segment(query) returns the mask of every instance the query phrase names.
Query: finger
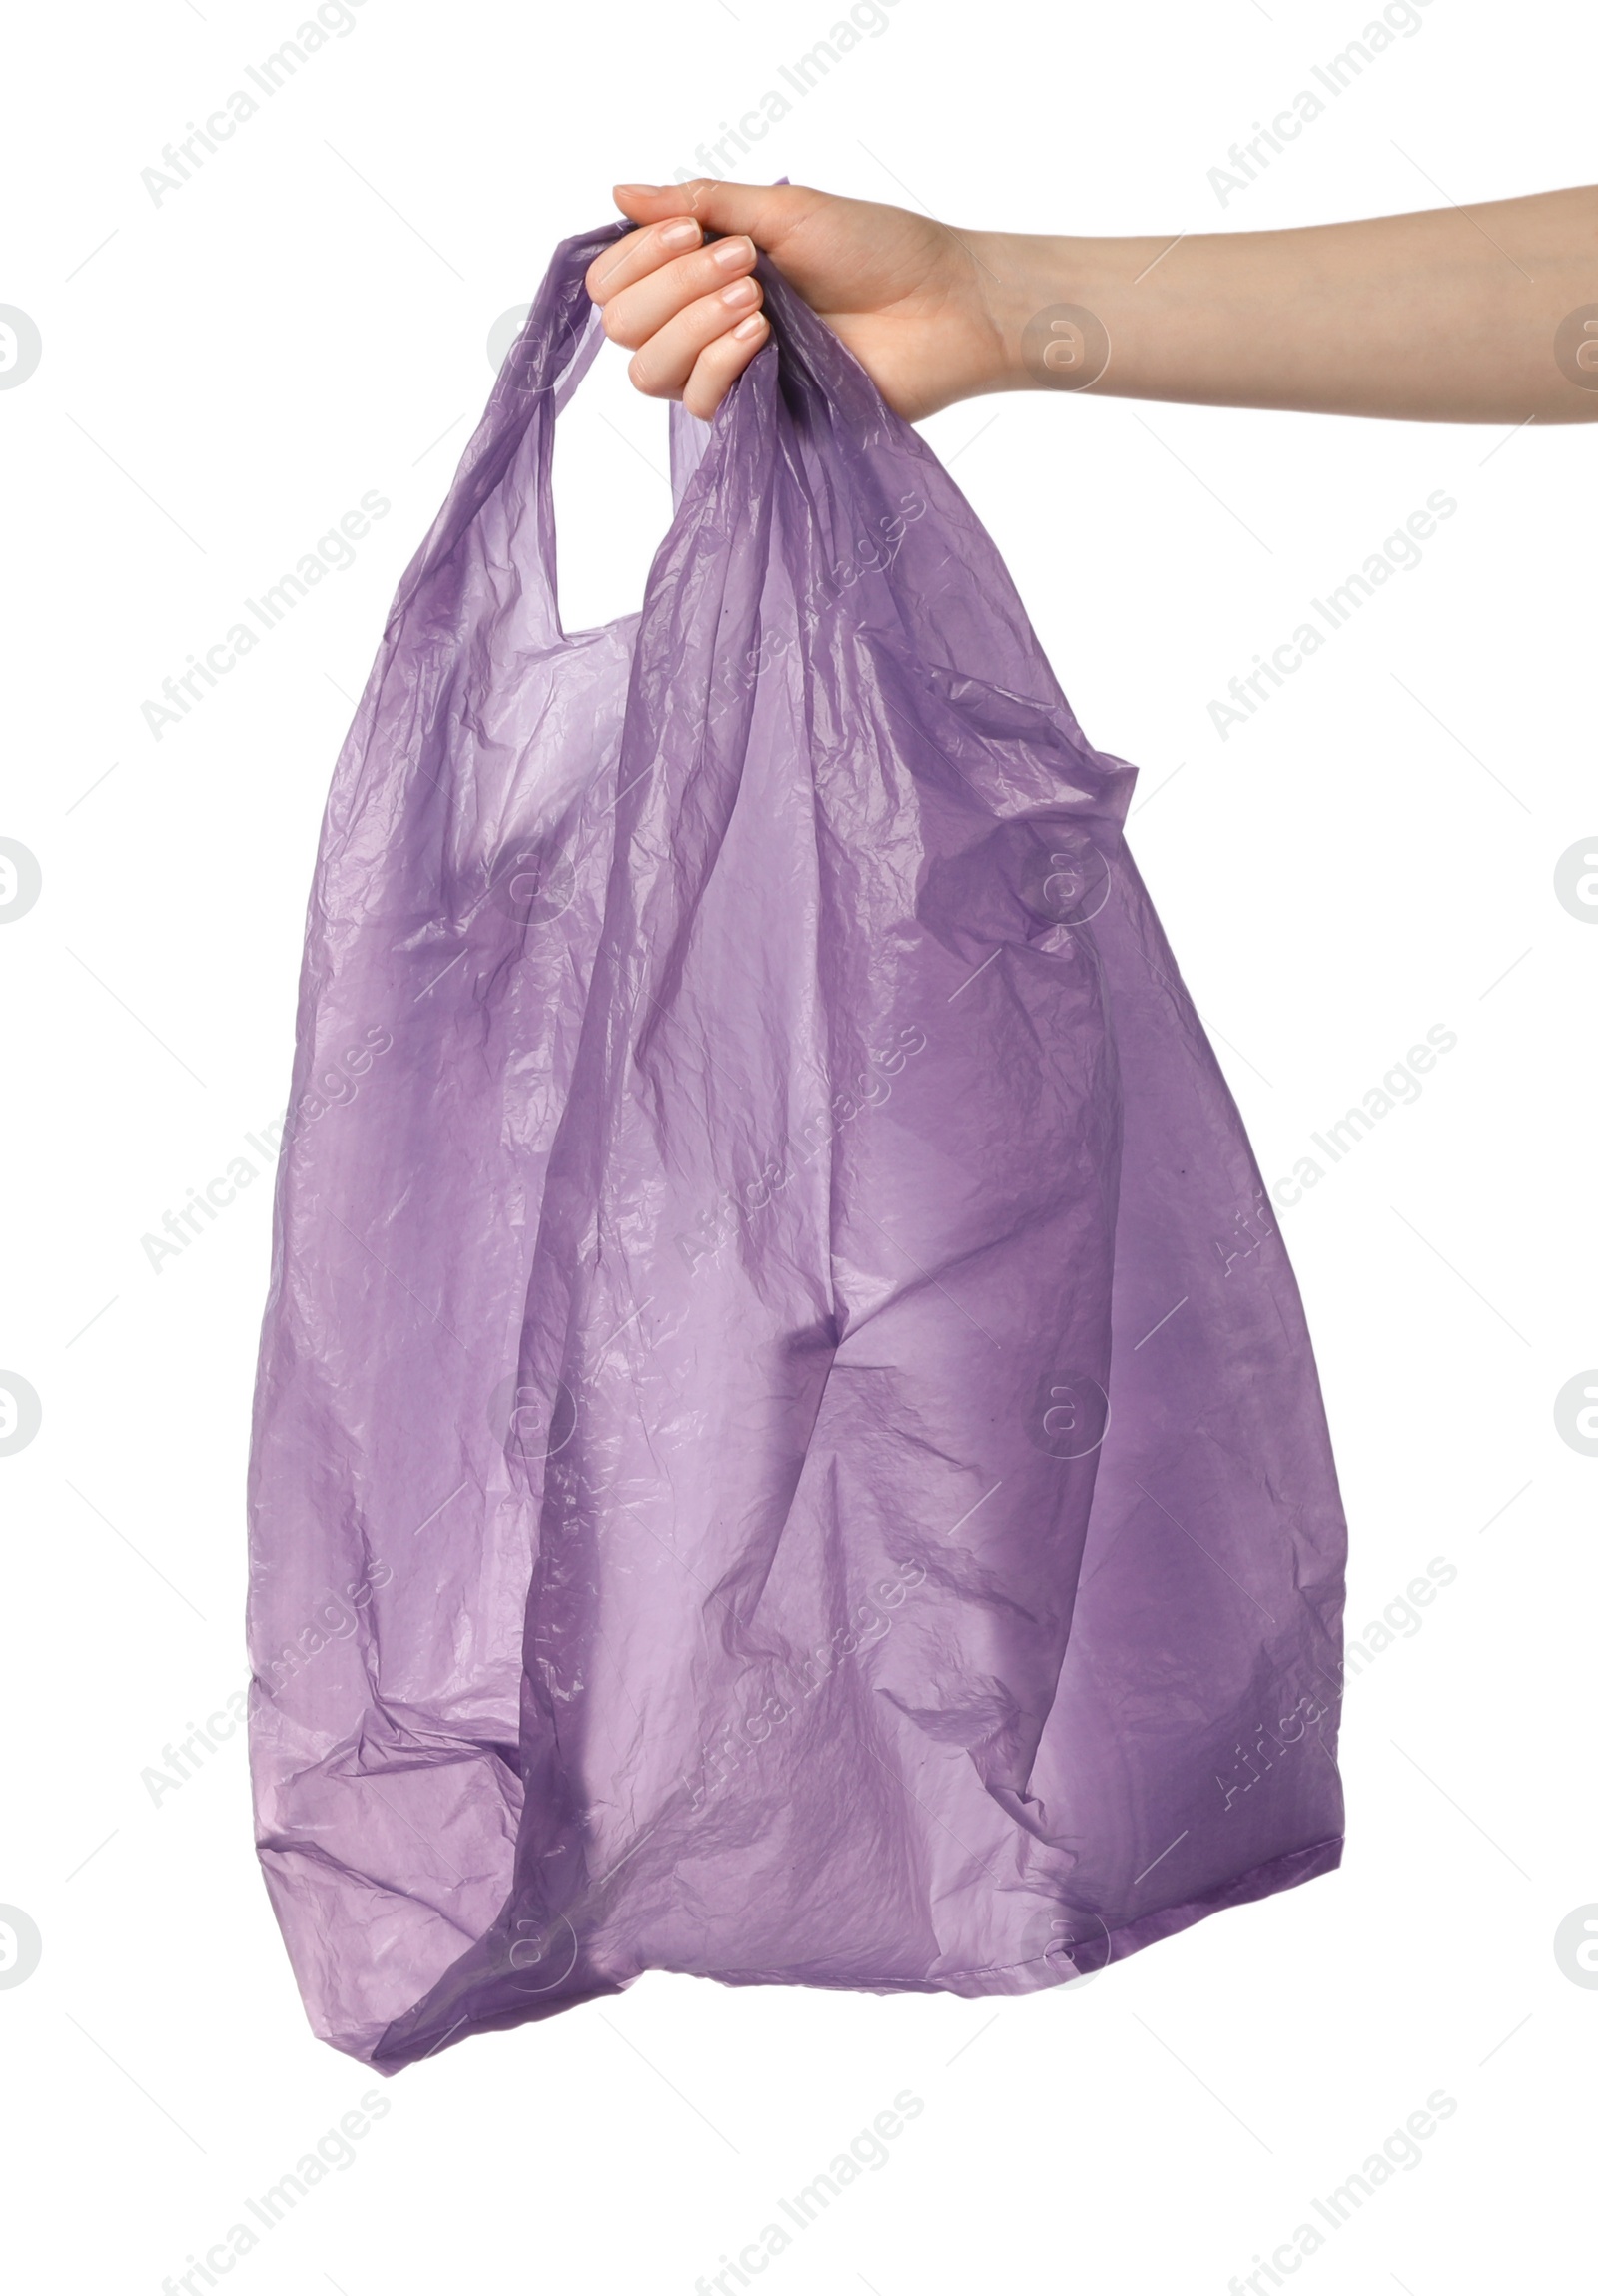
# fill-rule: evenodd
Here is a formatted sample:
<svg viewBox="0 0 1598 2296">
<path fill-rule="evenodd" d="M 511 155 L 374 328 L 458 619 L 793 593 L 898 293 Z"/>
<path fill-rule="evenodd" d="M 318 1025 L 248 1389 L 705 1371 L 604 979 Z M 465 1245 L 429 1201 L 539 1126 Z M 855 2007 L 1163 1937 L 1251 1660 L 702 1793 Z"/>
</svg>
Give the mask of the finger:
<svg viewBox="0 0 1598 2296">
<path fill-rule="evenodd" d="M 750 273 L 757 257 L 753 242 L 744 236 L 720 239 L 647 274 L 603 304 L 606 335 L 630 349 L 640 348 L 690 305 Z M 759 298 L 746 296 L 732 310 L 752 308 Z"/>
<path fill-rule="evenodd" d="M 769 321 L 763 311 L 755 311 L 742 320 L 731 331 L 717 337 L 699 354 L 682 391 L 682 402 L 688 412 L 708 421 L 732 383 L 769 338 Z"/>
<path fill-rule="evenodd" d="M 702 178 L 678 185 L 618 184 L 612 192 L 622 212 L 640 224 L 658 224 L 671 218 L 692 217 L 709 233 L 746 233 L 758 247 L 777 253 L 786 237 L 825 204 L 827 196 L 803 186 L 783 185 L 759 186 Z"/>
<path fill-rule="evenodd" d="M 692 218 L 675 218 L 628 235 L 596 256 L 585 275 L 586 289 L 594 303 L 604 304 L 615 293 L 702 242 L 701 226 Z"/>
<path fill-rule="evenodd" d="M 676 315 L 637 352 L 629 366 L 629 378 L 646 396 L 680 398 L 702 352 L 733 326 L 759 308 L 760 284 L 747 276 L 712 295 L 703 297 Z"/>
</svg>

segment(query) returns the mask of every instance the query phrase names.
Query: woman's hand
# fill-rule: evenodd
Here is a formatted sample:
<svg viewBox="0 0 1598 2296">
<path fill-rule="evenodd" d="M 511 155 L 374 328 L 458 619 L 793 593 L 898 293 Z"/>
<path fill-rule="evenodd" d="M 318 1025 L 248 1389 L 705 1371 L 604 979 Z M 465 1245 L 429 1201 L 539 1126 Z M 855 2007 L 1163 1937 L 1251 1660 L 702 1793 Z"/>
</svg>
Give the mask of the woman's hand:
<svg viewBox="0 0 1598 2296">
<path fill-rule="evenodd" d="M 633 352 L 630 379 L 647 395 L 680 400 L 695 415 L 706 419 L 769 336 L 759 283 L 751 277 L 757 249 L 769 253 L 783 274 L 864 366 L 892 408 L 916 420 L 962 397 L 1009 385 L 995 292 L 1000 287 L 981 234 L 963 234 L 899 208 L 840 198 L 799 186 L 750 186 L 704 179 L 679 186 L 615 186 L 617 206 L 640 226 L 594 261 L 585 281 L 610 337 Z"/>
<path fill-rule="evenodd" d="M 1517 424 L 1598 420 L 1598 187 L 1580 187 L 1480 205 L 1265 232 L 1095 239 L 959 231 L 908 212 L 791 186 L 746 186 L 705 179 L 678 187 L 617 186 L 618 204 L 640 227 L 596 259 L 586 279 L 610 335 L 631 350 L 637 387 L 707 418 L 768 336 L 752 271 L 757 246 L 852 351 L 896 412 L 914 421 L 963 398 L 997 390 L 1083 389 L 1106 395 L 1421 420 Z M 1092 335 L 1093 363 L 1048 357 L 1056 343 L 1081 345 Z"/>
</svg>

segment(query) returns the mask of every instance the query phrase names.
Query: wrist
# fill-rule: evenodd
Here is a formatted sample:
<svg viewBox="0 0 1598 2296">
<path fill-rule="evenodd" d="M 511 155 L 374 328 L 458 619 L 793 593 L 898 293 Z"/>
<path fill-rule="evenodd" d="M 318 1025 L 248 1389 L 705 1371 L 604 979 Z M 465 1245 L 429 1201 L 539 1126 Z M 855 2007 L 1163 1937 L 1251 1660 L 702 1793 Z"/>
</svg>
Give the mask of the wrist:
<svg viewBox="0 0 1598 2296">
<path fill-rule="evenodd" d="M 982 233 L 961 235 L 973 259 L 977 289 L 985 321 L 981 379 L 975 390 L 985 392 L 1086 387 L 1103 374 L 1109 358 L 1109 336 L 1090 289 L 1093 243 L 1049 235 Z"/>
<path fill-rule="evenodd" d="M 964 340 L 958 375 L 950 375 L 949 400 L 1013 390 L 1020 387 L 1020 334 L 1031 306 L 1023 279 L 1024 236 L 1013 233 L 957 230 L 953 235 L 965 256 L 971 325 L 960 332 Z"/>
<path fill-rule="evenodd" d="M 1014 333 L 1014 389 L 1075 391 L 1093 387 L 1105 379 L 1112 359 L 1112 328 L 1121 318 L 1120 292 L 1125 284 L 1117 258 L 1127 243 L 1040 235 L 1024 243 L 1017 283 L 1024 309 Z"/>
</svg>

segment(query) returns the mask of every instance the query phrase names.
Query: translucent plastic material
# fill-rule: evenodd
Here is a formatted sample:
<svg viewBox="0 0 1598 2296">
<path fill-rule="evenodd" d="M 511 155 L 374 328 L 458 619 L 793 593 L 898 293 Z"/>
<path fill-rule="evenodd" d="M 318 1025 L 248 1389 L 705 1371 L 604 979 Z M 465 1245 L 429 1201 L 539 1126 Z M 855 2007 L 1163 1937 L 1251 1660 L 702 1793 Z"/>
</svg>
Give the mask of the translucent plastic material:
<svg viewBox="0 0 1598 2296">
<path fill-rule="evenodd" d="M 569 634 L 556 615 L 550 467 L 554 415 L 599 342 L 582 273 L 620 225 L 562 245 L 434 526 L 404 578 L 334 781 L 314 884 L 258 1390 L 252 1481 L 253 1758 L 262 1862 L 314 2029 L 387 2073 L 475 2031 L 545 2016 L 664 1969 L 741 1982 L 1006 1994 L 1052 1985 L 1337 1864 L 1342 1826 L 1333 1732 L 1344 1533 L 1316 1378 L 1295 1285 L 1239 1120 L 1122 838 L 1133 769 L 1091 747 L 1064 700 L 993 546 L 936 458 L 820 321 L 762 264 L 774 335 L 707 427 L 672 409 L 676 509 L 636 616 Z"/>
</svg>

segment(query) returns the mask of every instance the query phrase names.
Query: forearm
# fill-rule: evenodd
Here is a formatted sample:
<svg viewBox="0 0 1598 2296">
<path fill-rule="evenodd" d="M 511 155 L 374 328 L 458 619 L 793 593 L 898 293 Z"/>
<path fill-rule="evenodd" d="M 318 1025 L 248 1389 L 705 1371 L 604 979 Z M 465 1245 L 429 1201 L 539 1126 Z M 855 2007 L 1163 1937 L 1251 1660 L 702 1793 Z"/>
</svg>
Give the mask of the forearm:
<svg viewBox="0 0 1598 2296">
<path fill-rule="evenodd" d="M 1598 328 L 1563 324 L 1587 305 L 1598 322 L 1598 188 L 1581 188 L 1492 203 L 1294 230 L 1160 238 L 1092 239 L 964 234 L 1002 348 L 989 389 L 1085 387 L 1103 395 L 1442 421 L 1563 422 L 1598 419 Z M 1103 336 L 1065 317 L 1053 323 L 1038 316 L 1062 307 L 1094 315 Z"/>
</svg>

